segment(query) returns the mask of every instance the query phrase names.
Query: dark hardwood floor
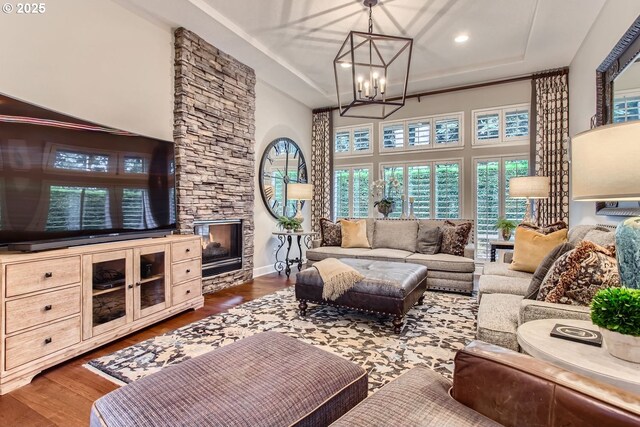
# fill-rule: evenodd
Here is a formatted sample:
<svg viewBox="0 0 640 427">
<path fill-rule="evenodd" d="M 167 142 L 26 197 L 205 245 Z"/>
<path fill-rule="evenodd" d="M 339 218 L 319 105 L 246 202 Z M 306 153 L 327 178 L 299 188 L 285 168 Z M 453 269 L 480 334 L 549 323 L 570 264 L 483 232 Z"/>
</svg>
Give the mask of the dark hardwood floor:
<svg viewBox="0 0 640 427">
<path fill-rule="evenodd" d="M 81 366 L 88 361 L 177 328 L 211 315 L 220 313 L 240 304 L 269 294 L 293 284 L 293 275 L 288 281 L 284 275 L 271 274 L 266 276 L 259 277 L 248 283 L 205 296 L 205 306 L 198 310 L 183 313 L 50 369 L 35 377 L 31 384 L 0 397 L 0 427 L 35 426 L 88 426 L 91 405 L 95 400 L 119 386 L 86 369 Z"/>
</svg>

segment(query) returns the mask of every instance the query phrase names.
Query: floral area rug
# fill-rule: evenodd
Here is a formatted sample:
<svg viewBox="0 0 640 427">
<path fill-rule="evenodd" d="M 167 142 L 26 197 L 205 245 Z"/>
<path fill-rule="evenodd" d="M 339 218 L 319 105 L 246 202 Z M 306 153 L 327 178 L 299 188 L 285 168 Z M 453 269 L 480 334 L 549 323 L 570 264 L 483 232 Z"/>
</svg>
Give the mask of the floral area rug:
<svg viewBox="0 0 640 427">
<path fill-rule="evenodd" d="M 221 314 L 209 317 L 89 362 L 87 367 L 116 382 L 128 383 L 158 371 L 165 366 L 182 362 L 261 331 L 276 331 L 296 338 L 352 361 L 368 370 L 370 391 L 374 391 L 413 366 L 427 366 L 448 378 L 452 378 L 454 354 L 475 337 L 477 305 L 475 298 L 447 293 L 427 292 L 423 306 L 416 306 L 407 314 L 401 335 L 394 334 L 390 317 L 375 316 L 346 309 L 310 304 L 305 318 L 299 316 L 292 286 L 291 287 L 239 306 Z"/>
</svg>

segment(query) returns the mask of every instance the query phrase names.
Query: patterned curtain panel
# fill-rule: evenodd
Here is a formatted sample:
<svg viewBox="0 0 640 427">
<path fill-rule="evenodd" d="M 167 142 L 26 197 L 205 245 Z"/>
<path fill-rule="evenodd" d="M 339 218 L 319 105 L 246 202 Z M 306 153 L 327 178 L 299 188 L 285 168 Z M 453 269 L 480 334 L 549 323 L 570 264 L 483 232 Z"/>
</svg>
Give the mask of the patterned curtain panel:
<svg viewBox="0 0 640 427">
<path fill-rule="evenodd" d="M 312 231 L 320 232 L 320 227 L 319 222 L 320 218 L 331 218 L 331 208 L 332 158 L 332 114 L 331 110 L 314 110 L 312 121 L 312 136 L 311 147 L 312 151 L 311 166 L 311 182 L 314 186 L 314 193 L 311 208 L 311 221 Z"/>
<path fill-rule="evenodd" d="M 538 211 L 538 224 L 550 224 L 562 220 L 568 224 L 569 218 L 569 160 L 568 156 L 569 128 L 568 69 L 560 69 L 534 75 L 532 82 L 533 87 L 532 100 L 532 128 L 536 129 L 532 136 L 532 156 L 535 160 L 535 176 L 550 176 L 550 198 L 541 200 L 537 205 Z"/>
</svg>

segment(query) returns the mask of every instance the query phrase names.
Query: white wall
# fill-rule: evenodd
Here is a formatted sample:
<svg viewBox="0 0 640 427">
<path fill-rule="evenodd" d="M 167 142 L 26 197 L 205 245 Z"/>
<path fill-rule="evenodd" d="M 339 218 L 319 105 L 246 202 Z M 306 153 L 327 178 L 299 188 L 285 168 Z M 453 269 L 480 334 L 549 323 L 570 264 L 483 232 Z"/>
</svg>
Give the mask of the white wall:
<svg viewBox="0 0 640 427">
<path fill-rule="evenodd" d="M 595 115 L 596 97 L 596 85 L 595 74 L 598 67 L 621 37 L 640 14 L 640 0 L 609 0 L 604 6 L 570 65 L 569 85 L 570 125 L 570 137 L 590 128 L 591 117 Z M 570 224 L 616 223 L 620 218 L 599 216 L 595 215 L 595 204 L 591 202 L 571 202 L 570 209 Z"/>
<path fill-rule="evenodd" d="M 256 144 L 255 206 L 254 210 L 255 232 L 254 276 L 258 276 L 272 272 L 278 240 L 271 233 L 277 230 L 275 217 L 271 216 L 263 202 L 258 185 L 260 160 L 267 145 L 276 138 L 287 137 L 296 142 L 300 147 L 308 164 L 307 168 L 310 177 L 311 147 L 311 133 L 312 111 L 304 105 L 264 82 L 258 76 L 256 87 L 256 115 L 255 132 Z M 310 230 L 310 202 L 303 209 L 304 220 L 303 227 L 306 231 Z M 291 253 L 291 257 L 297 256 L 297 247 Z M 279 255 L 284 257 L 285 246 Z"/>
<path fill-rule="evenodd" d="M 10 96 L 66 114 L 105 125 L 163 139 L 173 140 L 173 37 L 171 29 L 148 21 L 117 4 L 106 0 L 54 0 L 46 3 L 46 12 L 41 15 L 0 14 L 0 92 Z"/>
</svg>

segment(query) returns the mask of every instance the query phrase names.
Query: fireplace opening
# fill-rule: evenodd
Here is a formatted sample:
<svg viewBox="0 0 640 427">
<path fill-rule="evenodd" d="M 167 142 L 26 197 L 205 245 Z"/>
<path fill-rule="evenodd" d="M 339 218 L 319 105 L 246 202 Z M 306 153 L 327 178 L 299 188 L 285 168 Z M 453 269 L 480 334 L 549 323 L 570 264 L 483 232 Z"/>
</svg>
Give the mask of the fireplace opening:
<svg viewBox="0 0 640 427">
<path fill-rule="evenodd" d="M 243 244 L 242 233 L 242 220 L 215 220 L 210 221 L 194 221 L 194 233 L 202 237 L 202 269 L 203 277 L 208 277 L 231 271 L 242 269 Z"/>
</svg>

